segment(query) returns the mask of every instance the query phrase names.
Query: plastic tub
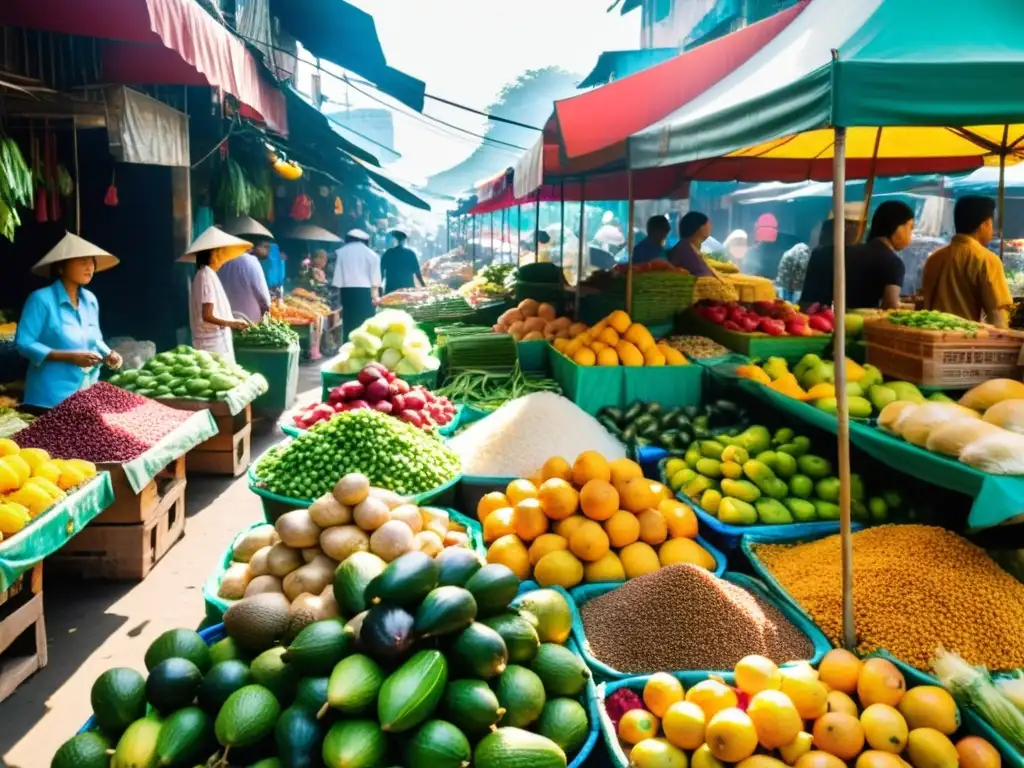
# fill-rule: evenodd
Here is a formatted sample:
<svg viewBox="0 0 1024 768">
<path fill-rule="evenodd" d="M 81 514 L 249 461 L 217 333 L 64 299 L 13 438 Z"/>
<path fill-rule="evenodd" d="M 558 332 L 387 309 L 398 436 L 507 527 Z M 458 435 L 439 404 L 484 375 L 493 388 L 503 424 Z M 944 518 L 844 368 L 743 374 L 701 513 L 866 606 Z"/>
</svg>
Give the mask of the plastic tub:
<svg viewBox="0 0 1024 768">
<path fill-rule="evenodd" d="M 731 572 L 722 574 L 722 578 L 760 597 L 773 605 L 811 641 L 814 651 L 810 662 L 816 665 L 831 648 L 828 638 L 800 611 L 796 610 L 788 603 L 777 600 L 762 583 L 748 576 Z M 597 659 L 590 651 L 579 607 L 594 598 L 612 591 L 622 584 L 605 584 L 583 585 L 572 590 L 571 595 L 573 599 L 573 636 L 586 663 L 600 680 L 621 680 L 631 677 L 633 673 L 620 672 Z M 731 670 L 670 670 L 678 676 L 689 674 L 701 677 L 714 674 L 724 677 L 731 675 Z"/>
<path fill-rule="evenodd" d="M 248 531 L 258 526 L 265 525 L 265 521 L 252 525 L 237 534 L 223 555 L 219 564 L 204 582 L 203 589 L 203 594 L 208 622 L 220 622 L 224 613 L 233 601 L 227 600 L 218 596 L 219 587 L 224 574 L 232 562 L 232 554 L 235 542 Z M 465 527 L 473 549 L 482 556 L 486 554 L 486 548 L 483 542 L 482 531 L 479 523 L 452 509 L 443 508 L 448 512 L 450 519 Z"/>
<path fill-rule="evenodd" d="M 751 533 L 771 535 L 814 538 L 838 533 L 840 529 L 840 521 L 831 521 L 796 523 L 780 525 L 763 525 L 737 526 L 723 523 L 715 516 L 701 508 L 697 502 L 680 491 L 674 491 L 676 497 L 693 508 L 699 519 L 702 527 L 710 531 L 709 536 L 724 549 L 731 550 L 739 548 L 743 537 Z M 671 457 L 667 456 L 658 462 L 658 475 L 660 482 L 670 489 L 672 489 L 665 471 L 665 465 Z M 852 526 L 853 531 L 863 529 L 862 524 L 853 521 Z"/>
</svg>

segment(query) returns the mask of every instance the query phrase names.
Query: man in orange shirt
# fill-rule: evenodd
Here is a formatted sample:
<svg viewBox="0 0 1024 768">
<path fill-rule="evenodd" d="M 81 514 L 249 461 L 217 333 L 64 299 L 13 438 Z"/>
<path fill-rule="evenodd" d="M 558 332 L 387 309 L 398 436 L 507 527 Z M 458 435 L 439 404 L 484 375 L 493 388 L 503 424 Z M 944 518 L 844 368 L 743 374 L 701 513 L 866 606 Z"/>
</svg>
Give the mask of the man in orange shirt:
<svg viewBox="0 0 1024 768">
<path fill-rule="evenodd" d="M 932 253 L 924 265 L 922 281 L 925 308 L 954 314 L 972 321 L 985 321 L 1001 328 L 1007 328 L 1013 301 L 999 257 L 985 246 L 993 237 L 993 220 L 996 204 L 990 197 L 968 196 L 957 201 L 954 211 L 954 222 L 957 233 L 949 245 Z"/>
</svg>

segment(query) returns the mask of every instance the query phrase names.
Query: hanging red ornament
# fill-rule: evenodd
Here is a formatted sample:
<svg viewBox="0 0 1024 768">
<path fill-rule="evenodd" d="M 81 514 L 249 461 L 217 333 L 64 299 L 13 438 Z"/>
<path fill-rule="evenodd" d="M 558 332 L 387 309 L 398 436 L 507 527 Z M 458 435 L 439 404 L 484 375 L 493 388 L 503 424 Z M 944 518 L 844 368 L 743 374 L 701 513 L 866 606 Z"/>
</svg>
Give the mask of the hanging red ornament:
<svg viewBox="0 0 1024 768">
<path fill-rule="evenodd" d="M 104 204 L 111 207 L 116 207 L 119 205 L 118 192 L 116 185 L 116 167 L 112 174 L 112 180 L 110 186 L 109 186 L 104 198 Z"/>
<path fill-rule="evenodd" d="M 304 193 L 296 196 L 292 204 L 290 215 L 294 220 L 301 221 L 308 221 L 312 216 L 312 200 Z"/>
</svg>

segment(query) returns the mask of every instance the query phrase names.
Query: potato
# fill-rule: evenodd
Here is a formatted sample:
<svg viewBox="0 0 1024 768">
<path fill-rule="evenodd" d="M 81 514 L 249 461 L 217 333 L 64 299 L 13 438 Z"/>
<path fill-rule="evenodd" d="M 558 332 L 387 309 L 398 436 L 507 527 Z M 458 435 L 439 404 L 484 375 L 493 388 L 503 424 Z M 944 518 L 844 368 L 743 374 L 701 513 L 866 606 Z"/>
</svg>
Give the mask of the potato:
<svg viewBox="0 0 1024 768">
<path fill-rule="evenodd" d="M 524 322 L 524 329 L 527 334 L 534 332 L 543 332 L 547 324 L 547 321 L 538 317 L 533 317 Z"/>
<path fill-rule="evenodd" d="M 339 503 L 348 506 L 353 506 L 361 502 L 366 498 L 370 491 L 369 481 L 366 476 L 359 473 L 351 473 L 341 478 L 333 489 L 332 494 Z"/>
<path fill-rule="evenodd" d="M 320 540 L 320 547 L 325 554 L 340 563 L 347 559 L 353 553 L 359 551 L 369 551 L 370 541 L 368 534 L 356 525 L 346 525 L 329 528 L 322 532 Z"/>
<path fill-rule="evenodd" d="M 250 597 L 254 595 L 266 593 L 272 593 L 283 594 L 283 589 L 281 579 L 271 575 L 263 575 L 254 578 L 250 581 L 245 591 L 244 597 Z"/>
<path fill-rule="evenodd" d="M 539 305 L 536 300 L 527 298 L 527 299 L 522 300 L 518 306 L 518 310 L 523 318 L 531 318 L 537 316 Z"/>
<path fill-rule="evenodd" d="M 305 563 L 313 562 L 318 557 L 323 557 L 325 556 L 320 546 L 318 546 L 301 549 L 302 556 Z"/>
<path fill-rule="evenodd" d="M 389 509 L 408 503 L 408 499 L 392 491 L 383 488 L 371 487 L 369 495 L 374 498 L 384 502 Z"/>
<path fill-rule="evenodd" d="M 325 494 L 315 501 L 309 508 L 309 514 L 312 521 L 322 529 L 334 526 L 349 524 L 352 520 L 352 512 L 351 507 L 340 503 L 332 494 Z"/>
<path fill-rule="evenodd" d="M 252 577 L 269 574 L 269 562 L 268 555 L 274 546 L 265 546 L 252 555 L 249 561 L 249 567 Z"/>
<path fill-rule="evenodd" d="M 218 591 L 218 596 L 225 599 L 236 600 L 244 597 L 247 588 L 252 578 L 249 565 L 245 563 L 233 563 L 228 568 L 222 578 Z"/>
<path fill-rule="evenodd" d="M 521 321 L 518 321 L 509 326 L 508 333 L 514 336 L 518 334 L 522 335 L 525 331 L 525 322 Z"/>
<path fill-rule="evenodd" d="M 423 527 L 423 518 L 419 507 L 414 504 L 406 504 L 395 508 L 390 513 L 391 519 L 400 520 L 406 523 L 414 533 L 420 532 Z"/>
<path fill-rule="evenodd" d="M 440 537 L 433 531 L 423 531 L 415 535 L 414 544 L 415 548 L 432 557 L 436 557 L 444 548 L 444 545 Z"/>
<path fill-rule="evenodd" d="M 573 338 L 581 334 L 587 330 L 587 325 L 584 323 L 578 322 L 576 323 L 572 323 L 569 328 L 569 336 Z"/>
<path fill-rule="evenodd" d="M 320 596 L 325 612 L 325 618 L 330 618 L 341 617 L 341 610 L 334 593 L 333 584 L 329 584 L 323 591 Z"/>
<path fill-rule="evenodd" d="M 244 533 L 235 540 L 232 551 L 233 560 L 240 562 L 248 562 L 253 554 L 264 547 L 274 544 L 275 529 L 273 525 L 267 524 L 255 527 Z"/>
<path fill-rule="evenodd" d="M 322 529 L 312 521 L 308 510 L 304 509 L 289 511 L 277 519 L 275 527 L 283 543 L 293 548 L 299 549 L 316 546 Z"/>
<path fill-rule="evenodd" d="M 356 524 L 365 531 L 375 531 L 390 520 L 390 513 L 388 505 L 376 497 L 369 497 L 354 508 L 353 517 Z"/>
<path fill-rule="evenodd" d="M 572 321 L 567 317 L 558 317 L 549 323 L 549 327 L 553 327 L 557 330 L 565 329 L 567 330 L 571 327 Z"/>
<path fill-rule="evenodd" d="M 414 534 L 408 525 L 399 520 L 390 520 L 373 532 L 370 538 L 370 551 L 386 562 L 390 562 L 415 548 Z"/>
<path fill-rule="evenodd" d="M 521 341 L 544 340 L 544 333 L 535 330 L 528 333 L 522 337 Z"/>
<path fill-rule="evenodd" d="M 267 556 L 268 571 L 270 575 L 282 578 L 305 564 L 300 551 L 289 547 L 282 542 L 273 546 Z"/>
<path fill-rule="evenodd" d="M 516 322 L 524 319 L 523 316 L 518 309 L 514 308 L 505 311 L 498 319 L 498 325 L 510 326 Z"/>
<path fill-rule="evenodd" d="M 293 601 L 300 595 L 306 592 L 317 595 L 323 591 L 327 585 L 333 583 L 334 569 L 320 561 L 315 561 L 291 572 L 283 580 L 284 593 L 289 600 Z"/>
<path fill-rule="evenodd" d="M 552 321 L 556 319 L 557 314 L 554 306 L 545 302 L 538 305 L 537 316 L 544 319 L 546 321 Z"/>
</svg>

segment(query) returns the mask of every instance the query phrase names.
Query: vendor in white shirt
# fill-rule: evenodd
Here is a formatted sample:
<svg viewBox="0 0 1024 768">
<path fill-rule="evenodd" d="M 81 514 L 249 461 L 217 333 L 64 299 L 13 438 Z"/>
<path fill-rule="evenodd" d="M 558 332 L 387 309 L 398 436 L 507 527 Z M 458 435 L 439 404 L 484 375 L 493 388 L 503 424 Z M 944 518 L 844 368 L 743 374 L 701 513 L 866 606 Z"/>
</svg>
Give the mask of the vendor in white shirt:
<svg viewBox="0 0 1024 768">
<path fill-rule="evenodd" d="M 345 339 L 365 321 L 375 314 L 375 304 L 379 301 L 380 287 L 382 283 L 380 257 L 368 247 L 369 235 L 361 229 L 352 229 L 345 235 L 345 244 L 336 251 L 336 261 L 332 284 L 340 293 L 340 304 L 342 312 L 343 334 Z"/>
<path fill-rule="evenodd" d="M 248 327 L 248 322 L 234 319 L 230 303 L 222 285 L 216 273 L 223 264 L 242 255 L 252 248 L 252 244 L 224 232 L 216 227 L 210 227 L 194 241 L 187 252 L 178 261 L 196 263 L 198 268 L 191 286 L 190 297 L 190 325 L 193 347 L 213 353 L 217 353 L 234 363 L 232 329 Z"/>
</svg>

